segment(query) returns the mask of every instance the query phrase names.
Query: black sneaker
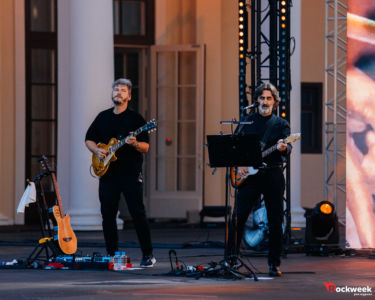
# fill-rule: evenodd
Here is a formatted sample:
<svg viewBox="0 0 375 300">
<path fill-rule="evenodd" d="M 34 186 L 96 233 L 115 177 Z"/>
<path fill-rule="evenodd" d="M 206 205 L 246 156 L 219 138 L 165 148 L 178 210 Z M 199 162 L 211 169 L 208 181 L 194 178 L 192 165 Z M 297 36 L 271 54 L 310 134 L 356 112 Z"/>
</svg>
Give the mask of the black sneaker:
<svg viewBox="0 0 375 300">
<path fill-rule="evenodd" d="M 144 256 L 142 257 L 142 261 L 140 262 L 140 266 L 143 267 L 153 267 L 156 262 L 156 260 L 154 256 L 152 255 L 150 256 Z"/>
<path fill-rule="evenodd" d="M 279 267 L 272 264 L 271 263 L 269 270 L 269 275 L 273 277 L 280 277 L 282 276 L 282 272 L 281 272 Z"/>
</svg>

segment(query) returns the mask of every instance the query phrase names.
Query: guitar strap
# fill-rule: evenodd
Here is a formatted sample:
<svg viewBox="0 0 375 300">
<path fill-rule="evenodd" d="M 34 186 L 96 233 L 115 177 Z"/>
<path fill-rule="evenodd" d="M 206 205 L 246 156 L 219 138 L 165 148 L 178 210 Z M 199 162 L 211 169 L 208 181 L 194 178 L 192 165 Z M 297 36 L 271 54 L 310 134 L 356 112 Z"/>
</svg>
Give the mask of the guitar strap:
<svg viewBox="0 0 375 300">
<path fill-rule="evenodd" d="M 267 127 L 263 136 L 260 142 L 262 150 L 263 150 L 266 144 L 271 132 L 271 130 L 276 121 L 276 116 L 272 113 L 271 117 L 268 121 L 267 123 Z"/>
</svg>

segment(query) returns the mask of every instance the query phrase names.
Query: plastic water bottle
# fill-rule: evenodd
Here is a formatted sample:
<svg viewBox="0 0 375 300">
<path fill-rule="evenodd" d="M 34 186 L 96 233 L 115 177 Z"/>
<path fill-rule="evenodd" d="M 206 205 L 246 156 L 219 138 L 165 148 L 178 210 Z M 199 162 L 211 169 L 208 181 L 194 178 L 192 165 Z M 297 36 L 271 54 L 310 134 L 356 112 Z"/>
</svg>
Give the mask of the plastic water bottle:
<svg viewBox="0 0 375 300">
<path fill-rule="evenodd" d="M 120 270 L 121 270 L 121 256 L 120 252 L 115 252 L 115 254 L 113 258 L 113 264 L 114 262 L 113 270 L 117 271 Z"/>
<path fill-rule="evenodd" d="M 125 270 L 126 269 L 126 265 L 127 259 L 126 252 L 122 252 L 121 255 L 121 260 L 120 258 L 121 262 L 121 270 Z"/>
</svg>

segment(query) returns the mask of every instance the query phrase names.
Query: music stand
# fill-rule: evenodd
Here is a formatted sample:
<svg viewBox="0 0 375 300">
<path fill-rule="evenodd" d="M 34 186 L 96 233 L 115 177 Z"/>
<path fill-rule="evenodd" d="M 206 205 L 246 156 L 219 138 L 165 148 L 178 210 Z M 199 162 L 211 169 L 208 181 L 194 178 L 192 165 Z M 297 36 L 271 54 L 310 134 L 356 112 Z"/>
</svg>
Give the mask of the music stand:
<svg viewBox="0 0 375 300">
<path fill-rule="evenodd" d="M 210 165 L 212 167 L 227 167 L 250 166 L 257 167 L 262 165 L 262 159 L 261 148 L 259 138 L 255 135 L 207 135 L 208 148 Z"/>
<path fill-rule="evenodd" d="M 228 186 L 229 174 L 228 170 L 230 167 L 247 166 L 259 167 L 262 163 L 261 145 L 258 137 L 254 135 L 208 135 L 207 137 L 209 157 L 209 165 L 214 168 L 221 167 L 226 167 L 225 190 L 225 248 L 223 269 L 228 272 L 239 278 L 238 274 L 243 275 L 243 274 L 231 268 L 230 263 L 227 262 L 225 257 L 228 247 L 228 216 L 227 212 L 228 206 Z M 242 264 L 251 274 L 254 278 L 254 280 L 257 280 L 256 274 L 239 259 Z"/>
</svg>

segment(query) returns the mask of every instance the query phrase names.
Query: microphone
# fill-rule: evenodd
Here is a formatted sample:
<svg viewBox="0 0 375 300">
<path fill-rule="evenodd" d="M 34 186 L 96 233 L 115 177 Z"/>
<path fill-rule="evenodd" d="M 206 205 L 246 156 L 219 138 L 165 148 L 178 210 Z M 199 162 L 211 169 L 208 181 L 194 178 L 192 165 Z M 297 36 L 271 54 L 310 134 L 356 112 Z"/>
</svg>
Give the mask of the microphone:
<svg viewBox="0 0 375 300">
<path fill-rule="evenodd" d="M 258 105 L 259 107 L 259 102 L 257 101 L 252 104 L 248 106 L 242 108 L 242 110 L 245 110 L 257 107 Z"/>
</svg>

